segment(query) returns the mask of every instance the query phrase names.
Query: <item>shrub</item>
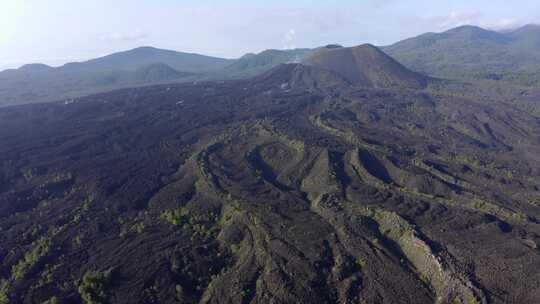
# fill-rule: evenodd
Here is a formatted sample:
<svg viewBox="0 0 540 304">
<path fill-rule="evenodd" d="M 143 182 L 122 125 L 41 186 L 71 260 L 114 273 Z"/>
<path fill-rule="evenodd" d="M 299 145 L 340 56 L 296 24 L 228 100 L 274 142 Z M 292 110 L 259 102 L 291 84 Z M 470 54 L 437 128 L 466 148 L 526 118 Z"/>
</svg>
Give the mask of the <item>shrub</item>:
<svg viewBox="0 0 540 304">
<path fill-rule="evenodd" d="M 175 226 L 180 226 L 187 222 L 186 213 L 184 210 L 179 208 L 179 209 L 168 210 L 164 212 L 163 213 L 161 217 L 167 221 L 171 224 Z"/>
<path fill-rule="evenodd" d="M 5 292 L 1 291 L 0 292 L 0 304 L 8 304 L 10 303 L 9 298 Z"/>
<path fill-rule="evenodd" d="M 13 277 L 17 280 L 22 279 L 26 274 L 43 256 L 47 255 L 50 250 L 51 242 L 48 238 L 44 237 L 33 243 L 31 250 L 25 254 L 25 257 L 12 267 L 12 273 Z"/>
<path fill-rule="evenodd" d="M 60 300 L 56 297 L 54 296 L 48 300 L 42 303 L 45 304 L 60 304 Z"/>
<path fill-rule="evenodd" d="M 366 259 L 362 257 L 358 257 L 356 263 L 357 261 L 357 265 L 358 265 L 362 268 L 364 268 L 367 264 L 367 263 Z"/>
<path fill-rule="evenodd" d="M 96 304 L 107 303 L 108 294 L 107 291 L 107 286 L 109 285 L 111 276 L 111 270 L 105 272 L 93 271 L 86 272 L 82 279 L 82 281 L 78 287 L 78 291 L 85 304 Z"/>
</svg>

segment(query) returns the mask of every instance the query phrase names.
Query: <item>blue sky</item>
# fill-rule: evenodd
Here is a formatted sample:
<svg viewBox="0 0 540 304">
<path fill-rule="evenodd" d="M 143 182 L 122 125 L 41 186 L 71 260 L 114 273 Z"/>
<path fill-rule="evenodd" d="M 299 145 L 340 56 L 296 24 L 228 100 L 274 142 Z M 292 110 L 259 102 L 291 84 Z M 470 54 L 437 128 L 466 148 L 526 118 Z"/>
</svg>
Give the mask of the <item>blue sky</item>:
<svg viewBox="0 0 540 304">
<path fill-rule="evenodd" d="M 345 0 L 339 1 L 323 0 L 315 1 L 253 0 L 249 1 L 239 0 L 217 1 L 205 0 L 0 0 L 0 69 L 16 67 L 29 62 L 42 62 L 53 65 L 59 65 L 71 61 L 87 59 L 144 45 L 232 58 L 238 57 L 247 52 L 256 52 L 270 48 L 313 47 L 331 43 L 354 45 L 369 42 L 380 46 L 429 31 L 439 32 L 459 25 L 472 24 L 494 29 L 506 29 L 530 23 L 540 23 L 540 5 L 537 0 L 456 0 L 452 1 L 430 0 Z"/>
</svg>

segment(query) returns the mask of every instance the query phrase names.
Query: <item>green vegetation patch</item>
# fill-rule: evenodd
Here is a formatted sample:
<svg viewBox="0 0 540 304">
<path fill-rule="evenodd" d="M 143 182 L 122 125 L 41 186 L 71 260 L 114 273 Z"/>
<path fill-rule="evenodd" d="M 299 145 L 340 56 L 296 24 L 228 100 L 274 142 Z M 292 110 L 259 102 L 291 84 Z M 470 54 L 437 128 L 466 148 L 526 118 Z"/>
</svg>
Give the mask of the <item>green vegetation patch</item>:
<svg viewBox="0 0 540 304">
<path fill-rule="evenodd" d="M 12 267 L 12 275 L 14 279 L 19 280 L 23 278 L 29 270 L 37 264 L 42 257 L 46 256 L 49 252 L 51 248 L 52 243 L 50 239 L 46 237 L 43 237 L 33 243 L 31 249 L 25 255 L 25 257 Z"/>
<path fill-rule="evenodd" d="M 219 218 L 218 214 L 211 212 L 202 213 L 188 210 L 187 208 L 178 208 L 164 211 L 160 217 L 172 225 L 193 231 L 193 236 L 209 237 L 213 235 L 217 232 L 218 228 L 215 224 L 218 222 Z"/>
<path fill-rule="evenodd" d="M 80 284 L 79 283 L 78 291 L 84 303 L 89 304 L 95 304 L 108 303 L 108 298 L 109 296 L 107 288 L 111 281 L 111 270 L 103 272 L 95 271 L 89 271 L 85 273 Z"/>
</svg>

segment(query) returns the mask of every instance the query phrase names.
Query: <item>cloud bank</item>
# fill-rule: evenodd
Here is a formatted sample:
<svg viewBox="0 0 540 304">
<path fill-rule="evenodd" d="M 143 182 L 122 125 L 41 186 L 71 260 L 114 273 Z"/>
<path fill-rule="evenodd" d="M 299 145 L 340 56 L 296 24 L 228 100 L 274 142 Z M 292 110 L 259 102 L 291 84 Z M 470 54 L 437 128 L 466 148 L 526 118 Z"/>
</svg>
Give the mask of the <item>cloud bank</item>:
<svg viewBox="0 0 540 304">
<path fill-rule="evenodd" d="M 134 30 L 136 31 L 125 33 L 120 33 L 116 32 L 101 36 L 100 40 L 104 41 L 115 42 L 128 42 L 139 41 L 144 40 L 144 39 L 149 37 L 149 34 L 139 29 Z"/>
</svg>

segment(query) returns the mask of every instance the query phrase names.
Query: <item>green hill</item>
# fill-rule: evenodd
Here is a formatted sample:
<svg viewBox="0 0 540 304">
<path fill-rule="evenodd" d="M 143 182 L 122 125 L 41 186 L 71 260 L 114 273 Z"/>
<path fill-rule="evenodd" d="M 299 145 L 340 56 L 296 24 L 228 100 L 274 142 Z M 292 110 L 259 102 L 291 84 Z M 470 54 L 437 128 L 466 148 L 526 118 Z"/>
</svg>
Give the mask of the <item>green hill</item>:
<svg viewBox="0 0 540 304">
<path fill-rule="evenodd" d="M 257 54 L 247 54 L 225 68 L 224 71 L 227 74 L 232 74 L 239 77 L 252 76 L 269 70 L 283 63 L 296 63 L 302 61 L 313 53 L 313 50 L 309 49 L 279 50 L 275 50 L 266 50 Z"/>
<path fill-rule="evenodd" d="M 428 33 L 381 48 L 386 52 L 412 70 L 439 77 L 451 78 L 508 80 L 528 85 L 538 83 L 540 75 L 540 26 L 534 25 L 529 25 L 512 31 L 498 32 L 488 30 L 473 26 L 463 26 L 441 33 Z"/>
<path fill-rule="evenodd" d="M 167 65 L 176 70 L 199 73 L 222 68 L 231 63 L 231 60 L 201 55 L 154 48 L 152 47 L 141 47 L 134 49 L 117 53 L 79 63 L 73 63 L 67 64 L 60 69 L 69 70 L 82 70 L 86 71 L 105 70 L 134 70 L 143 66 L 156 63 L 162 63 Z"/>
<path fill-rule="evenodd" d="M 145 64 L 134 70 L 109 69 L 83 70 L 74 70 L 62 68 L 45 68 L 41 66 L 28 66 L 15 70 L 11 70 L 0 73 L 0 106 L 14 104 L 52 101 L 67 98 L 72 98 L 94 93 L 107 91 L 118 88 L 128 87 L 179 81 L 189 79 L 195 74 L 188 72 L 178 71 L 163 63 Z"/>
</svg>

